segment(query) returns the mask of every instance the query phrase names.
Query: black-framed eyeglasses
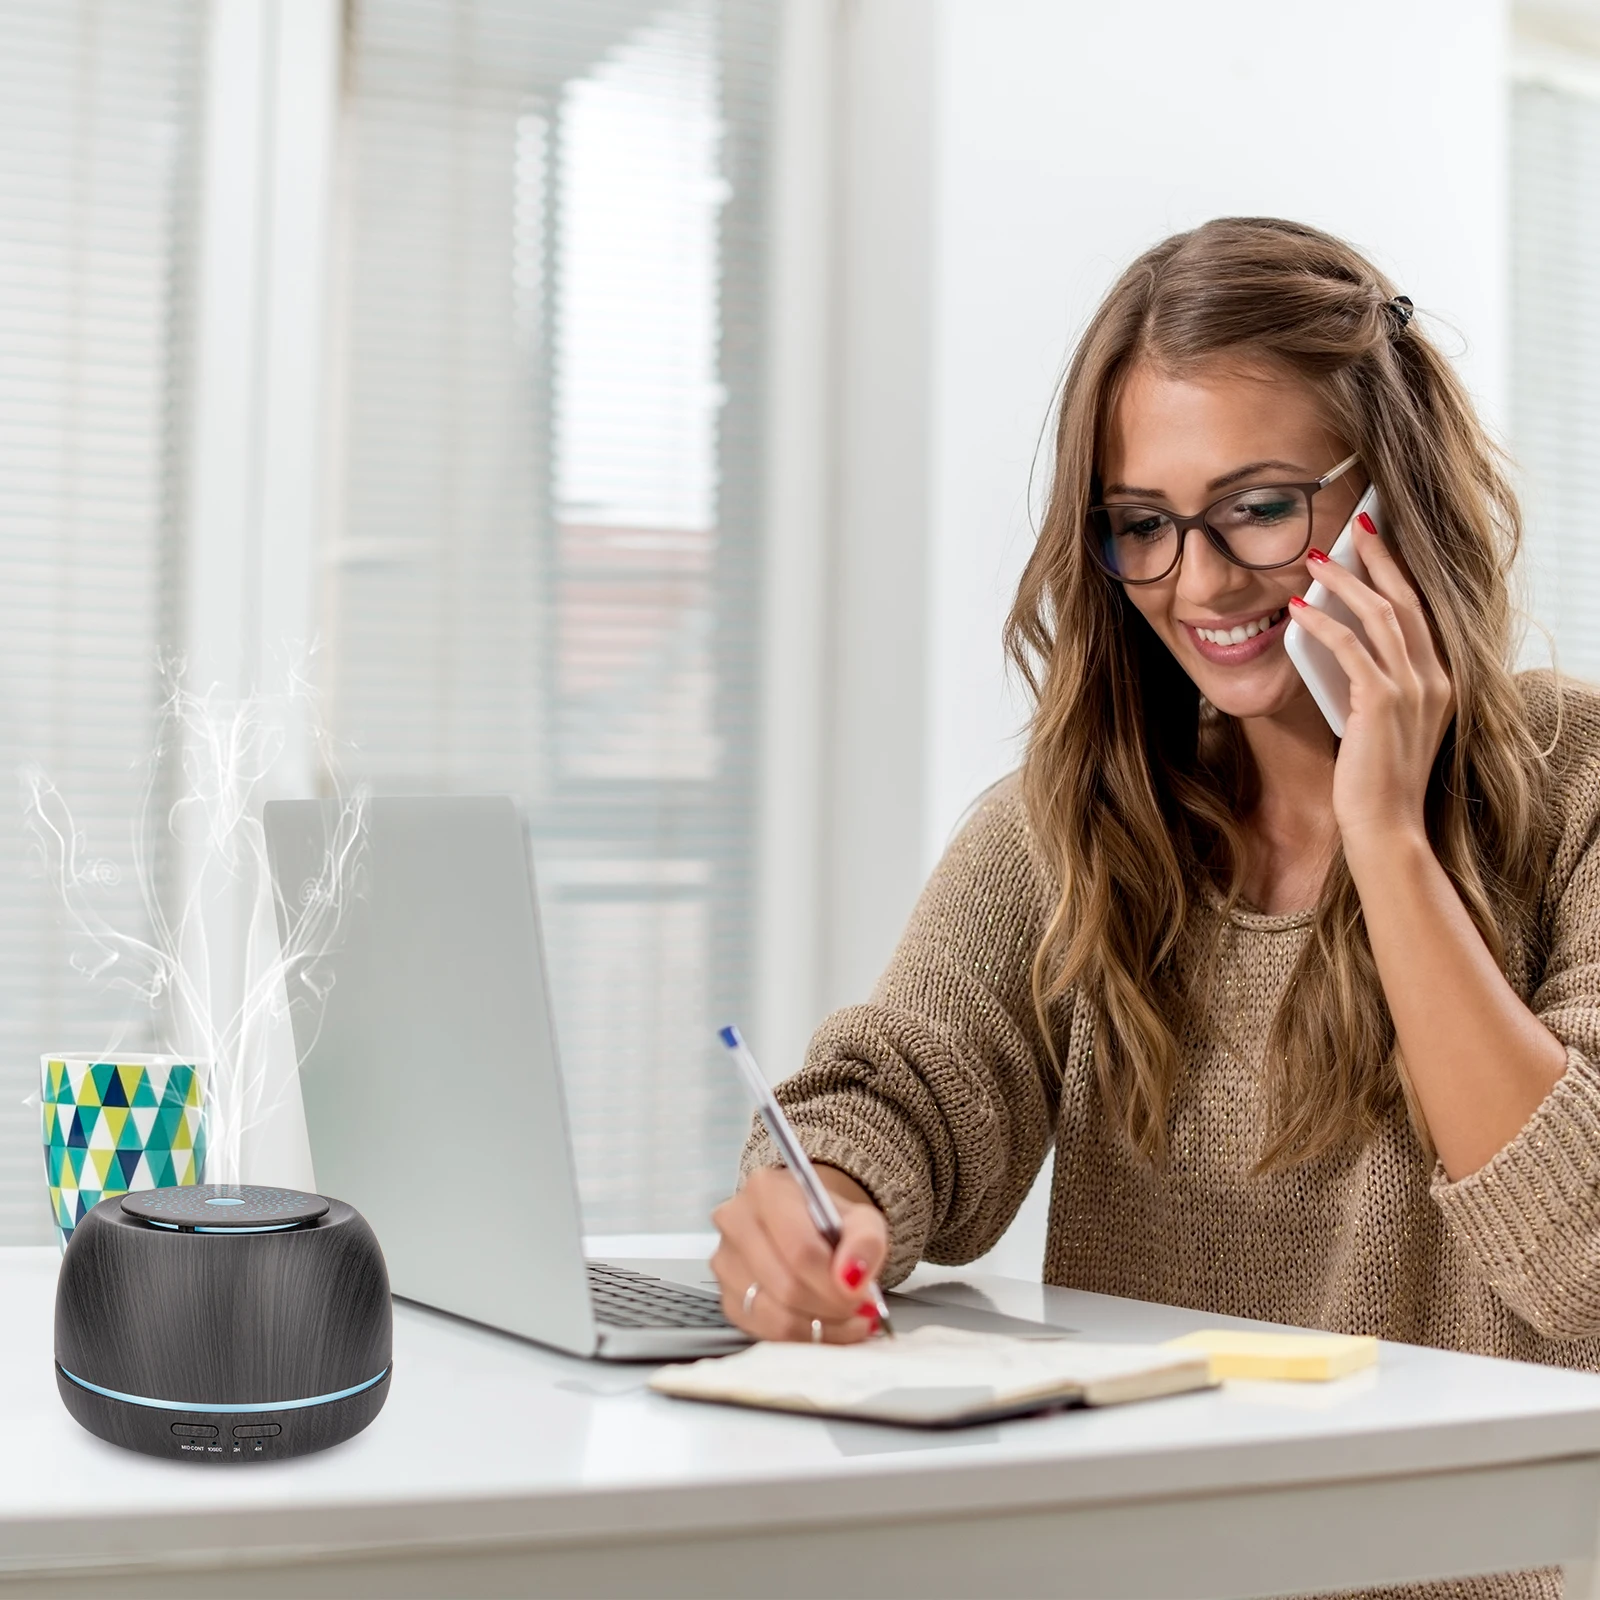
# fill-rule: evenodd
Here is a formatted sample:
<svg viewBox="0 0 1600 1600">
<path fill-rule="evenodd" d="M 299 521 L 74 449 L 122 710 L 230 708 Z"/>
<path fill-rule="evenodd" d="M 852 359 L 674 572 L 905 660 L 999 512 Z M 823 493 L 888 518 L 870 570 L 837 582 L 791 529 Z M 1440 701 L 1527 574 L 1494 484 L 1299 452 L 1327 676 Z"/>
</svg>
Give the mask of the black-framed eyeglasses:
<svg viewBox="0 0 1600 1600">
<path fill-rule="evenodd" d="M 1166 577 L 1179 565 L 1187 531 L 1198 527 L 1213 547 L 1230 562 L 1250 570 L 1268 570 L 1290 564 L 1304 555 L 1312 540 L 1312 497 L 1357 464 L 1358 455 L 1352 454 L 1314 482 L 1254 486 L 1225 495 L 1194 516 L 1181 516 L 1161 508 L 1129 504 L 1095 505 L 1088 512 L 1089 549 L 1095 561 L 1109 576 L 1125 584 L 1153 583 Z"/>
</svg>

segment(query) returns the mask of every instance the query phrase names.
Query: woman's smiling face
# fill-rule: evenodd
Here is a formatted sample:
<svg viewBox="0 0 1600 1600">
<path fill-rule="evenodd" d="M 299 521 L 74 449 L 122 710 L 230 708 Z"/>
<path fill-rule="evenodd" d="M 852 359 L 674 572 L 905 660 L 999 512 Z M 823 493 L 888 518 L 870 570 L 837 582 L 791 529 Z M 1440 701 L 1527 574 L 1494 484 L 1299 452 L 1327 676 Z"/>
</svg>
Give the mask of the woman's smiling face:
<svg viewBox="0 0 1600 1600">
<path fill-rule="evenodd" d="M 1130 373 L 1111 417 L 1099 472 L 1104 502 L 1151 505 L 1183 515 L 1197 515 L 1224 494 L 1258 485 L 1314 482 L 1350 453 L 1328 425 L 1308 384 L 1266 364 L 1235 361 L 1202 367 L 1180 378 L 1143 363 Z M 1127 595 L 1210 702 L 1227 715 L 1244 718 L 1275 716 L 1308 694 L 1282 646 L 1289 599 L 1310 587 L 1304 559 L 1270 571 L 1249 570 L 1227 560 L 1198 529 L 1190 529 L 1177 571 L 1154 583 L 1126 585 Z M 1366 482 L 1359 463 L 1312 498 L 1312 547 L 1328 550 L 1347 521 Z"/>
</svg>

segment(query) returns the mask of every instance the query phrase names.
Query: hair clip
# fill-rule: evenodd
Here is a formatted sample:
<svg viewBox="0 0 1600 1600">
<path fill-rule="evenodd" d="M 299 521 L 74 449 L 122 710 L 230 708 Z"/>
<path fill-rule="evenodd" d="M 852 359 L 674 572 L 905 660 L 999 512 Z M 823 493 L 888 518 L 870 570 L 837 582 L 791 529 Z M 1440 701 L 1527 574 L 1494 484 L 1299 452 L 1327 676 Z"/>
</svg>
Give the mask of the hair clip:
<svg viewBox="0 0 1600 1600">
<path fill-rule="evenodd" d="M 1396 332 L 1402 331 L 1408 326 L 1414 314 L 1414 304 L 1410 297 L 1398 294 L 1386 303 L 1386 308 L 1396 320 Z"/>
</svg>

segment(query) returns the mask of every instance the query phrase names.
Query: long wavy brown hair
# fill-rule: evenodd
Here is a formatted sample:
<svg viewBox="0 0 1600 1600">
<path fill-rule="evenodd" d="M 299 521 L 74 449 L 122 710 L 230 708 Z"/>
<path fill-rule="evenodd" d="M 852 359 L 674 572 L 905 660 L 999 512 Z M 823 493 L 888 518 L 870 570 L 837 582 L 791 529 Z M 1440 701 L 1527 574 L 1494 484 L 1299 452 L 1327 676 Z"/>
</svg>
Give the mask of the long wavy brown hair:
<svg viewBox="0 0 1600 1600">
<path fill-rule="evenodd" d="M 1535 841 L 1544 806 L 1543 764 L 1510 668 L 1515 616 L 1509 579 L 1522 525 L 1501 458 L 1449 363 L 1418 325 L 1394 313 L 1395 286 L 1351 246 L 1313 228 L 1270 218 L 1219 219 L 1160 243 L 1127 268 L 1094 315 L 1072 358 L 1061 390 L 1048 506 L 1006 627 L 1007 649 L 1035 697 L 1022 783 L 1033 827 L 1060 880 L 1060 897 L 1034 960 L 1033 996 L 1046 1039 L 1056 1003 L 1075 991 L 1097 1015 L 1096 1065 L 1102 1092 L 1134 1145 L 1154 1162 L 1166 1156 L 1168 1107 L 1181 1062 L 1174 1029 L 1184 1013 L 1174 954 L 1194 898 L 1209 883 L 1237 902 L 1257 777 L 1238 723 L 1214 710 L 1119 588 L 1089 558 L 1085 526 L 1108 422 L 1125 376 L 1141 362 L 1178 375 L 1221 357 L 1263 360 L 1298 375 L 1316 391 L 1331 429 L 1359 455 L 1385 505 L 1388 540 L 1413 578 L 1452 681 L 1456 711 L 1429 779 L 1425 823 L 1435 852 L 1497 960 L 1514 926 L 1531 935 L 1541 868 Z M 1373 1134 L 1403 1100 L 1426 1150 L 1431 1144 L 1405 1077 L 1356 890 L 1341 853 L 1334 856 L 1306 944 L 1267 1039 L 1272 1114 L 1260 1166 L 1288 1166 Z"/>
</svg>

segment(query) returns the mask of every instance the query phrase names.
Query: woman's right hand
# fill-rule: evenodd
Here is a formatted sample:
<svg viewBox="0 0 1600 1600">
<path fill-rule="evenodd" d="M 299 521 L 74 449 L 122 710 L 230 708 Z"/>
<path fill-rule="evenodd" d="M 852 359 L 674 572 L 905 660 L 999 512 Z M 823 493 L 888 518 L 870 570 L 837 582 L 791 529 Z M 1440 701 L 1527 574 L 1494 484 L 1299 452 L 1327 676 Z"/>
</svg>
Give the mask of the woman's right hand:
<svg viewBox="0 0 1600 1600">
<path fill-rule="evenodd" d="M 883 1215 L 854 1181 L 835 1169 L 819 1168 L 819 1174 L 834 1196 L 842 1223 L 841 1242 L 831 1250 L 811 1220 L 801 1188 L 786 1167 L 752 1170 L 740 1191 L 712 1212 L 721 1239 L 710 1263 L 720 1285 L 723 1311 L 732 1323 L 759 1339 L 811 1341 L 815 1318 L 825 1342 L 851 1344 L 876 1332 L 879 1318 L 870 1293 L 888 1253 L 888 1227 Z"/>
</svg>

